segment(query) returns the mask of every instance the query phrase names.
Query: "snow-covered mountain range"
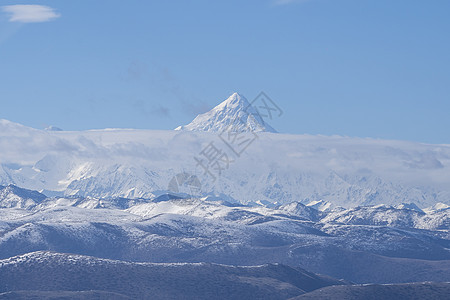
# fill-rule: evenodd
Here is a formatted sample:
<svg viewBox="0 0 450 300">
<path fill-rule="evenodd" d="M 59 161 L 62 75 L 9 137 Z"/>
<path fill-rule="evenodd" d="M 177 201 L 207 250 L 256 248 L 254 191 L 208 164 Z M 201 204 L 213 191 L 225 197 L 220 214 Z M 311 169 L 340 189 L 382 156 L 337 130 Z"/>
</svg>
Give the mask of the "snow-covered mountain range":
<svg viewBox="0 0 450 300">
<path fill-rule="evenodd" d="M 327 208 L 341 206 L 347 208 L 364 205 L 413 203 L 421 209 L 440 203 L 450 205 L 450 146 L 410 142 L 336 136 L 293 135 L 274 133 L 267 123 L 257 119 L 257 112 L 248 114 L 247 101 L 240 94 L 235 94 L 206 114 L 198 116 L 192 123 L 178 130 L 161 131 L 149 130 L 117 129 L 92 130 L 79 132 L 38 130 L 0 119 L 0 185 L 12 184 L 41 192 L 49 196 L 59 196 L 149 198 L 173 191 L 170 185 L 177 174 L 190 174 L 197 182 L 195 196 L 226 197 L 240 203 L 267 203 L 283 204 L 295 202 Z M 246 121 L 235 127 L 245 132 L 228 131 L 232 120 Z M 262 123 L 265 127 L 264 131 L 258 131 Z"/>
<path fill-rule="evenodd" d="M 240 300 L 256 295 L 272 299 L 315 296 L 321 293 L 382 293 L 387 289 L 405 294 L 423 289 L 440 289 L 439 295 L 445 294 L 449 286 L 436 284 L 354 287 L 348 283 L 397 283 L 431 281 L 450 281 L 450 145 L 433 145 L 411 142 L 330 136 L 291 135 L 277 133 L 245 98 L 237 93 L 209 112 L 199 116 L 190 124 L 168 131 L 121 129 L 110 129 L 75 132 L 35 129 L 0 119 L 0 297 L 66 297 L 110 299 L 147 298 L 149 294 L 163 298 L 209 299 L 213 294 Z M 348 288 L 335 287 L 344 283 Z M 330 285 L 334 287 L 316 290 Z"/>
<path fill-rule="evenodd" d="M 0 259 L 37 251 L 51 251 L 89 255 L 102 258 L 141 262 L 206 262 L 233 265 L 258 265 L 268 263 L 280 263 L 359 283 L 375 282 L 382 283 L 450 280 L 450 235 L 450 208 L 429 208 L 427 212 L 381 205 L 344 209 L 340 208 L 323 212 L 297 202 L 270 208 L 262 206 L 244 206 L 217 199 L 187 198 L 165 195 L 150 199 L 104 199 L 75 197 L 69 198 L 46 198 L 41 194 L 12 186 L 0 187 Z"/>
</svg>

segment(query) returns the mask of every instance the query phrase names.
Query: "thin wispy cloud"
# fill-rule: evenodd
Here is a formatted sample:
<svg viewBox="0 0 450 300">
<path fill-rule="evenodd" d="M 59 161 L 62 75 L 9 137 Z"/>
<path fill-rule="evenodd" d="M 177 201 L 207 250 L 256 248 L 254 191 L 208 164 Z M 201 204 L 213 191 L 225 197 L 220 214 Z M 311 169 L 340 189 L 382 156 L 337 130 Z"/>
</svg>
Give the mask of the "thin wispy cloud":
<svg viewBox="0 0 450 300">
<path fill-rule="evenodd" d="M 52 8 L 47 6 L 39 5 L 9 5 L 1 7 L 1 10 L 9 15 L 9 22 L 30 23 L 34 23 L 45 22 L 53 20 L 61 16 Z"/>
</svg>

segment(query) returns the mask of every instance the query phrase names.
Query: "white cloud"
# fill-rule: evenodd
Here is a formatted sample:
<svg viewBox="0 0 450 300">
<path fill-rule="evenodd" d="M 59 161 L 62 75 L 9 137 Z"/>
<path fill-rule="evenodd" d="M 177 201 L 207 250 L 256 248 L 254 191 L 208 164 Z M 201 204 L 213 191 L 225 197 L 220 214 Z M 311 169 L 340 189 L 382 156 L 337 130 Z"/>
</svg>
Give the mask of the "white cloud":
<svg viewBox="0 0 450 300">
<path fill-rule="evenodd" d="M 2 11 L 9 14 L 9 21 L 12 22 L 29 23 L 44 22 L 52 20 L 61 16 L 52 8 L 47 6 L 39 5 L 10 5 L 8 6 L 2 6 Z"/>
</svg>

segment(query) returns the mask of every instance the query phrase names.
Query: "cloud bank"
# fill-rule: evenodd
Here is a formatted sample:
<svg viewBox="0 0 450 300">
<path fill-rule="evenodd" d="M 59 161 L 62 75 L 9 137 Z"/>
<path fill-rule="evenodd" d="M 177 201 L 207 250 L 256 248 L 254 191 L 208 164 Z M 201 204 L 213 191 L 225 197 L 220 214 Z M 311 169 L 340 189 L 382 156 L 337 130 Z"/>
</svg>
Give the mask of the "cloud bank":
<svg viewBox="0 0 450 300">
<path fill-rule="evenodd" d="M 47 6 L 39 5 L 10 5 L 1 7 L 1 10 L 9 15 L 9 22 L 32 23 L 45 22 L 53 20 L 61 16 L 52 8 Z"/>
</svg>

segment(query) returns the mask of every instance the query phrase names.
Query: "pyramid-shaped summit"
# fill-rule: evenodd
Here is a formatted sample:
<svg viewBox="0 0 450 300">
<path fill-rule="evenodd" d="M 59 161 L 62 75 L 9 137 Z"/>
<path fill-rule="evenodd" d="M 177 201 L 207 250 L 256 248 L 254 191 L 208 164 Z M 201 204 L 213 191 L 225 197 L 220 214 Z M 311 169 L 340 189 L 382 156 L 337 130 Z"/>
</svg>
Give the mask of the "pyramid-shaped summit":
<svg viewBox="0 0 450 300">
<path fill-rule="evenodd" d="M 215 132 L 221 132 L 225 130 L 236 132 L 271 132 L 275 133 L 278 132 L 274 129 L 261 117 L 256 109 L 252 107 L 245 97 L 237 93 L 233 93 L 230 97 L 206 113 L 198 115 L 192 122 L 187 125 L 178 127 L 174 130 L 200 131 Z"/>
</svg>

